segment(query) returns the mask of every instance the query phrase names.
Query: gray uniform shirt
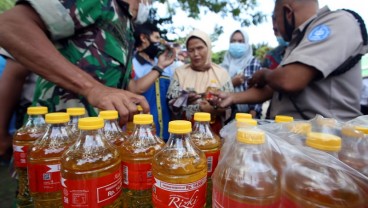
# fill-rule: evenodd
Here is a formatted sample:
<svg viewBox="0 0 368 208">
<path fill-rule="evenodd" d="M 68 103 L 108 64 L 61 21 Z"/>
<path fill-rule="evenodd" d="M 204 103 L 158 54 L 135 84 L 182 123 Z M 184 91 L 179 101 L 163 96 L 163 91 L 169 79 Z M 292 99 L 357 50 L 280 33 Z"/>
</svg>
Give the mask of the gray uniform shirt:
<svg viewBox="0 0 368 208">
<path fill-rule="evenodd" d="M 290 97 L 294 100 L 296 104 L 304 114 L 312 119 L 317 113 L 325 117 L 334 118 L 343 121 L 349 120 L 361 115 L 360 110 L 360 94 L 362 86 L 361 77 L 361 69 L 360 62 L 344 74 L 329 77 L 329 75 L 351 56 L 355 55 L 365 50 L 363 43 L 359 26 L 356 20 L 350 13 L 343 11 L 330 12 L 329 8 L 325 7 L 320 9 L 317 15 L 311 18 L 294 31 L 293 35 L 293 39 L 287 49 L 283 60 L 281 64 L 283 66 L 294 63 L 300 63 L 313 67 L 323 75 L 322 79 L 314 81 L 308 85 L 305 89 L 297 94 L 290 95 L 279 92 L 275 92 L 272 99 L 271 117 L 281 114 L 292 116 L 297 119 L 303 119 L 291 102 Z M 311 22 L 307 29 L 303 38 L 298 46 L 296 39 L 310 21 Z"/>
</svg>

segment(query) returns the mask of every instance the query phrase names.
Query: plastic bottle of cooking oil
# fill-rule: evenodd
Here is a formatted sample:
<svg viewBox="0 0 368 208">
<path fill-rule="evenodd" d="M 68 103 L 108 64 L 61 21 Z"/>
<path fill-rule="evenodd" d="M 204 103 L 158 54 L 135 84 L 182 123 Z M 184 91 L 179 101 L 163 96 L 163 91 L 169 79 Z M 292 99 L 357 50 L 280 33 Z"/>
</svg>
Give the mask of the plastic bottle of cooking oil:
<svg viewBox="0 0 368 208">
<path fill-rule="evenodd" d="M 298 158 L 284 171 L 284 184 L 282 194 L 282 206 L 285 207 L 301 208 L 310 207 L 357 208 L 361 208 L 365 206 L 364 197 L 358 186 L 350 176 L 341 170 L 338 170 L 327 165 L 321 165 L 308 159 Z M 312 132 L 308 134 L 306 141 L 306 145 L 310 147 L 321 151 L 321 157 L 331 155 L 337 158 L 337 154 L 341 147 L 341 138 L 337 136 L 323 133 Z M 327 164 L 330 159 L 321 159 L 317 160 L 321 162 L 325 160 Z"/>
<path fill-rule="evenodd" d="M 104 125 L 103 132 L 107 140 L 111 143 L 118 147 L 127 139 L 127 137 L 123 131 L 121 129 L 118 124 L 118 112 L 114 110 L 108 110 L 106 111 L 100 111 L 99 116 L 100 117 L 104 119 Z"/>
<path fill-rule="evenodd" d="M 123 190 L 124 206 L 125 208 L 136 207 L 152 207 L 152 187 L 153 183 L 152 168 L 152 158 L 164 145 L 163 140 L 157 137 L 152 131 L 153 116 L 149 114 L 139 114 L 134 116 L 133 121 L 135 125 L 135 128 L 132 135 L 125 141 L 121 144 L 120 152 L 122 160 L 123 178 Z"/>
<path fill-rule="evenodd" d="M 24 208 L 29 207 L 33 207 L 33 202 L 29 192 L 28 180 L 27 167 L 27 153 L 29 148 L 33 143 L 37 139 L 41 137 L 45 134 L 46 128 L 44 116 L 48 111 L 47 107 L 43 107 L 28 107 L 27 111 L 28 119 L 24 126 L 23 126 L 18 130 L 16 132 L 13 139 L 13 153 L 15 169 L 18 176 L 18 193 L 16 197 L 16 201 L 17 207 Z"/>
<path fill-rule="evenodd" d="M 70 120 L 68 123 L 70 130 L 72 142 L 71 143 L 75 142 L 77 138 L 79 133 L 78 124 L 78 120 L 81 118 L 85 117 L 85 108 L 81 107 L 76 107 L 72 108 L 67 108 L 67 112 L 70 116 Z"/>
<path fill-rule="evenodd" d="M 220 88 L 218 84 L 217 80 L 212 80 L 211 79 L 210 84 L 207 88 L 205 94 L 207 100 L 211 100 L 213 97 L 213 93 L 215 93 L 221 90 L 220 89 Z"/>
<path fill-rule="evenodd" d="M 50 113 L 46 115 L 45 120 L 48 125 L 45 135 L 41 138 L 37 139 L 31 147 L 28 156 L 28 172 L 30 192 L 34 202 L 34 207 L 46 208 L 62 207 L 62 198 L 61 193 L 62 189 L 61 185 L 60 164 L 60 159 L 64 151 L 68 148 L 68 144 L 71 142 L 69 128 L 67 124 L 70 119 L 69 114 L 65 113 Z"/>
<path fill-rule="evenodd" d="M 104 123 L 103 118 L 91 117 L 79 119 L 78 127 L 81 131 L 80 135 L 77 140 L 63 155 L 61 161 L 61 183 L 63 187 L 63 206 L 67 208 L 72 207 L 96 207 L 113 208 L 122 207 L 121 191 L 122 185 L 121 159 L 117 148 L 105 139 L 102 130 Z"/>
<path fill-rule="evenodd" d="M 212 177 L 213 181 L 213 207 L 218 208 L 235 208 L 272 207 L 279 207 L 280 203 L 280 175 L 274 167 L 270 157 L 266 157 L 268 149 L 266 144 L 265 133 L 259 130 L 253 129 L 238 129 L 236 140 L 231 146 L 231 154 L 227 154 L 220 162 Z"/>
<path fill-rule="evenodd" d="M 338 153 L 339 159 L 351 167 L 357 170 L 368 177 L 368 150 L 367 152 L 368 146 L 368 127 L 360 126 L 354 127 L 344 127 L 341 131 L 343 146 L 342 150 Z"/>
<path fill-rule="evenodd" d="M 207 171 L 206 155 L 201 151 L 192 143 L 190 134 L 192 130 L 191 123 L 192 122 L 179 120 L 169 122 L 169 129 L 170 137 L 163 149 L 154 156 L 152 164 L 153 175 L 155 180 L 152 190 L 152 199 L 154 207 L 159 208 L 196 207 L 205 207 L 206 199 Z"/>
<path fill-rule="evenodd" d="M 221 144 L 219 136 L 213 133 L 214 132 L 210 129 L 210 125 L 209 123 L 211 119 L 211 114 L 199 112 L 194 114 L 194 123 L 193 130 L 191 134 L 191 138 L 194 144 L 201 150 L 205 153 L 207 161 L 207 194 L 206 207 L 212 207 L 212 181 L 211 177 L 218 164 Z"/>
</svg>

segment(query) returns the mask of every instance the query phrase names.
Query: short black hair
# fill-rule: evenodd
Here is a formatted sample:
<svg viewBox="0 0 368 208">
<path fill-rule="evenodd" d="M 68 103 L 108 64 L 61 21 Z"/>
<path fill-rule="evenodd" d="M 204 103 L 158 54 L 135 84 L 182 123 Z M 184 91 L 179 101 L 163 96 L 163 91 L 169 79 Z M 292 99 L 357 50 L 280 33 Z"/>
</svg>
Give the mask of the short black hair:
<svg viewBox="0 0 368 208">
<path fill-rule="evenodd" d="M 150 22 L 145 22 L 141 24 L 135 24 L 134 33 L 135 43 L 135 47 L 138 47 L 142 45 L 142 40 L 141 42 L 140 35 L 142 34 L 146 35 L 148 38 L 153 32 L 157 32 L 160 33 L 160 31 L 156 25 Z"/>
</svg>

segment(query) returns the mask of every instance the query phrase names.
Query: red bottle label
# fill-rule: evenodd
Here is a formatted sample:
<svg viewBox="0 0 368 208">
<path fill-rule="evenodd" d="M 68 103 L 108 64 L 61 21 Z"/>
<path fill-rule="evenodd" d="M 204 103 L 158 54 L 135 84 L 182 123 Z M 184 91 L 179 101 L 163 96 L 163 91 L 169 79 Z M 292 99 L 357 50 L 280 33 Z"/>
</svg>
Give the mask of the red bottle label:
<svg viewBox="0 0 368 208">
<path fill-rule="evenodd" d="M 295 208 L 302 208 L 299 206 L 288 197 L 284 195 L 283 195 L 281 199 L 281 203 L 282 207 Z"/>
<path fill-rule="evenodd" d="M 28 173 L 29 187 L 31 192 L 39 192 L 43 193 L 48 192 L 54 192 L 61 191 L 62 187 L 61 188 L 61 183 L 60 164 L 42 165 L 29 163 L 28 166 Z"/>
<path fill-rule="evenodd" d="M 74 208 L 78 207 L 89 208 L 98 208 L 106 206 L 114 203 L 118 199 L 121 194 L 122 184 L 122 178 L 121 167 L 111 174 L 102 177 L 84 180 L 73 180 L 62 178 L 63 194 L 63 206 L 66 208 Z"/>
<path fill-rule="evenodd" d="M 23 146 L 13 145 L 13 150 L 14 164 L 16 168 L 27 168 L 27 153 L 29 146 Z"/>
<path fill-rule="evenodd" d="M 206 198 L 207 176 L 195 182 L 186 184 L 178 184 L 168 183 L 155 178 L 155 182 L 152 189 L 152 200 L 155 207 L 176 208 L 203 208 L 206 202 Z"/>
<path fill-rule="evenodd" d="M 207 176 L 208 178 L 212 176 L 213 173 L 217 166 L 219 157 L 220 151 L 215 151 L 217 152 L 211 152 L 205 153 L 207 161 Z"/>
<path fill-rule="evenodd" d="M 280 201 L 278 201 L 272 204 L 266 205 L 246 204 L 232 199 L 223 194 L 224 193 L 218 190 L 218 189 L 214 187 L 213 190 L 212 200 L 213 202 L 213 208 L 223 208 L 227 207 L 232 208 L 279 208 L 280 206 Z"/>
<path fill-rule="evenodd" d="M 123 174 L 123 187 L 126 188 L 134 190 L 142 190 L 151 189 L 152 187 L 153 182 L 152 171 L 152 167 L 151 163 L 132 163 L 122 162 Z"/>
</svg>

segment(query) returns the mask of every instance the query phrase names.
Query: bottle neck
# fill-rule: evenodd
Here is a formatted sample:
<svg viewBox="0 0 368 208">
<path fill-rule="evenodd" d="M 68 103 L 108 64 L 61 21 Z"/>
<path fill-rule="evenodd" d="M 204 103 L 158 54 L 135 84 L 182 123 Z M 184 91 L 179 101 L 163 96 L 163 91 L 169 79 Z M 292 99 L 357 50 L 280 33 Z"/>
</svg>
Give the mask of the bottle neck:
<svg viewBox="0 0 368 208">
<path fill-rule="evenodd" d="M 175 134 L 171 133 L 169 138 L 167 142 L 167 146 L 177 148 L 182 148 L 191 149 L 193 148 L 193 144 L 191 141 L 190 133 L 182 134 Z"/>
<path fill-rule="evenodd" d="M 154 133 L 152 131 L 152 124 L 135 124 L 135 125 L 132 138 L 150 138 L 154 137 Z"/>
<path fill-rule="evenodd" d="M 103 128 L 105 132 L 117 132 L 121 133 L 122 131 L 123 130 L 119 127 L 118 122 L 116 119 L 114 120 L 105 120 L 104 127 L 105 128 Z"/>
<path fill-rule="evenodd" d="M 44 117 L 44 115 L 30 115 L 29 114 L 28 119 L 25 125 L 25 126 L 29 127 L 34 126 L 44 126 L 46 125 Z"/>
<path fill-rule="evenodd" d="M 99 147 L 103 147 L 109 144 L 104 136 L 102 129 L 99 129 L 95 130 L 81 130 L 81 132 L 75 144 L 78 147 L 80 147 L 88 149 Z"/>
<path fill-rule="evenodd" d="M 42 143 L 43 142 L 57 144 L 65 144 L 69 142 L 70 140 L 70 134 L 69 129 L 67 123 L 61 123 L 59 124 L 48 124 L 47 129 L 45 134 L 42 138 L 40 142 Z"/>
<path fill-rule="evenodd" d="M 208 136 L 212 137 L 214 136 L 213 133 L 210 128 L 210 122 L 195 121 L 197 122 L 194 123 L 193 130 L 192 134 L 195 134 L 201 132 L 199 133 L 206 134 Z"/>
<path fill-rule="evenodd" d="M 70 116 L 70 122 L 69 120 L 68 125 L 77 125 L 78 124 L 78 120 L 83 117 L 81 116 Z"/>
</svg>

